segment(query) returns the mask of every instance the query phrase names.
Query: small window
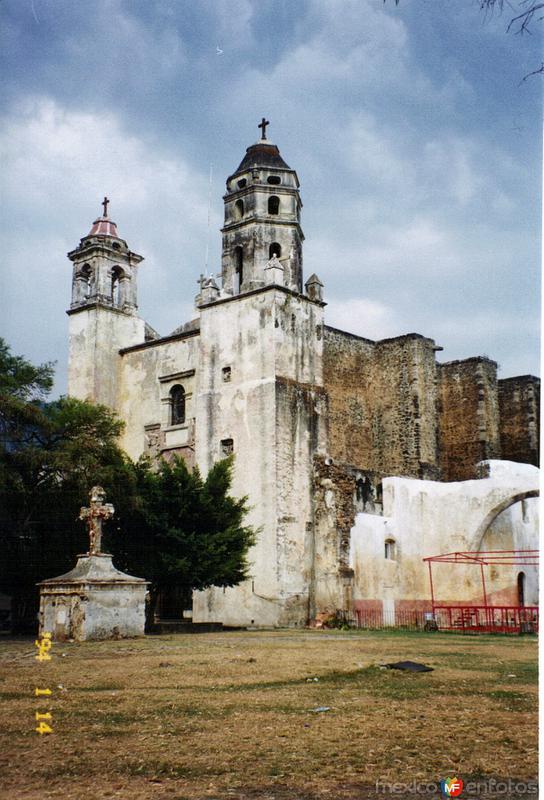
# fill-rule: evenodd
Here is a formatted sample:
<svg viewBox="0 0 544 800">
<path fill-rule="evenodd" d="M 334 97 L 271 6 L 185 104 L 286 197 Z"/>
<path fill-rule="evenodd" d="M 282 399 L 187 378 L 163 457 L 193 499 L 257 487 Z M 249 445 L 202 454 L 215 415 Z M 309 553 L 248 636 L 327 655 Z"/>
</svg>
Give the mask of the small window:
<svg viewBox="0 0 544 800">
<path fill-rule="evenodd" d="M 221 454 L 226 457 L 232 454 L 234 450 L 233 443 L 233 439 L 225 439 L 221 441 Z"/>
<path fill-rule="evenodd" d="M 392 560 L 396 560 L 396 545 L 395 540 L 391 539 L 387 539 L 385 542 L 384 553 L 386 559 Z"/>
<path fill-rule="evenodd" d="M 356 497 L 358 501 L 364 504 L 372 500 L 373 496 L 372 487 L 370 479 L 367 476 L 363 477 L 359 477 L 356 481 Z"/>
<path fill-rule="evenodd" d="M 269 258 L 271 259 L 274 255 L 279 259 L 281 256 L 281 245 L 278 243 L 272 243 L 269 248 Z"/>
<path fill-rule="evenodd" d="M 242 189 L 246 187 L 247 183 L 247 181 L 245 178 L 238 180 L 237 185 L 238 189 Z"/>
<path fill-rule="evenodd" d="M 117 242 L 113 242 L 112 244 L 112 248 L 115 250 L 120 250 L 121 248 L 120 244 Z"/>
<path fill-rule="evenodd" d="M 279 215 L 279 210 L 280 202 L 279 197 L 273 195 L 268 198 L 268 213 L 271 215 Z"/>
<path fill-rule="evenodd" d="M 269 176 L 267 179 L 267 183 L 273 185 L 277 185 L 281 184 L 281 178 L 278 176 Z"/>
<path fill-rule="evenodd" d="M 171 410 L 171 419 L 170 421 L 171 425 L 182 425 L 185 421 L 185 391 L 182 385 L 176 385 L 170 390 Z"/>
<path fill-rule="evenodd" d="M 244 215 L 244 202 L 242 199 L 238 199 L 235 203 L 235 215 L 236 219 L 241 219 Z"/>
<path fill-rule="evenodd" d="M 228 366 L 222 369 L 222 374 L 223 382 L 230 382 L 231 380 L 231 368 L 232 367 Z"/>
</svg>

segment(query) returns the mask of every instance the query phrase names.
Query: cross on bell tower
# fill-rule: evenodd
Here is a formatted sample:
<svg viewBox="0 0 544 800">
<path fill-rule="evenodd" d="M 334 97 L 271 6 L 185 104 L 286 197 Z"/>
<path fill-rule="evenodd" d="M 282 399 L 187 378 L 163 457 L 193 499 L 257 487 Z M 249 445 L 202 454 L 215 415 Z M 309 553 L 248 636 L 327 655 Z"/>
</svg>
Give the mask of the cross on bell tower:
<svg viewBox="0 0 544 800">
<path fill-rule="evenodd" d="M 103 202 L 102 200 L 103 212 L 103 216 L 106 217 L 108 216 L 108 206 L 110 202 L 110 200 L 105 195 Z"/>
<path fill-rule="evenodd" d="M 266 132 L 266 127 L 271 123 L 263 117 L 260 124 L 258 126 L 259 129 L 262 129 L 261 140 L 265 140 L 267 139 Z"/>
</svg>

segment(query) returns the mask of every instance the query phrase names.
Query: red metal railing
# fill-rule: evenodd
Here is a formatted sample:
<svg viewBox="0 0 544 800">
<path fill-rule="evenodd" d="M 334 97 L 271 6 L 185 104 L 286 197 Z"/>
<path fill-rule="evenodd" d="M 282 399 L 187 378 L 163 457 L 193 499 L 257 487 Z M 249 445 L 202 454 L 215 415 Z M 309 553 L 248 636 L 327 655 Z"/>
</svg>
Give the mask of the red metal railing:
<svg viewBox="0 0 544 800">
<path fill-rule="evenodd" d="M 471 633 L 538 633 L 539 610 L 537 606 L 500 606 L 478 605 L 441 605 L 433 605 L 433 616 L 437 623 L 439 630 L 446 630 Z"/>
<path fill-rule="evenodd" d="M 420 610 L 400 610 L 388 612 L 380 609 L 355 609 L 354 612 L 356 627 L 366 629 L 380 629 L 393 627 L 398 628 L 419 629 L 423 629 L 428 620 L 429 612 L 426 613 Z"/>
<path fill-rule="evenodd" d="M 375 630 L 390 628 L 399 628 L 417 630 L 432 629 L 434 621 L 438 630 L 465 633 L 502 633 L 506 634 L 537 633 L 539 625 L 539 607 L 467 605 L 449 605 L 439 604 L 434 606 L 432 612 L 406 609 L 388 612 L 380 609 L 354 609 L 354 620 L 357 628 Z"/>
</svg>

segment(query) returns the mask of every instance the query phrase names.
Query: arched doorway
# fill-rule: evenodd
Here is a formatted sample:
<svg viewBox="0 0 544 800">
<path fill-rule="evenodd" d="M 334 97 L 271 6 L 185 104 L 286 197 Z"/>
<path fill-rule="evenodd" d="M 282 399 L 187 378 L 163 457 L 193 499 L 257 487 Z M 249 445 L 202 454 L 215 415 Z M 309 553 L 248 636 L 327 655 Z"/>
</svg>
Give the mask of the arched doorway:
<svg viewBox="0 0 544 800">
<path fill-rule="evenodd" d="M 526 577 L 524 572 L 520 572 L 517 578 L 518 600 L 518 605 L 522 608 L 525 604 L 525 589 Z"/>
</svg>

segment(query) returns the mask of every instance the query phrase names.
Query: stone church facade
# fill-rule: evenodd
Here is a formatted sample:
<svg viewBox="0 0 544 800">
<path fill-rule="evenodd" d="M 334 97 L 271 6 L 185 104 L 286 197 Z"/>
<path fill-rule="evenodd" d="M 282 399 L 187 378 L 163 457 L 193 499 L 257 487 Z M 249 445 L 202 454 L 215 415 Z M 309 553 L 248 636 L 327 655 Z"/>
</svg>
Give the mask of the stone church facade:
<svg viewBox="0 0 544 800">
<path fill-rule="evenodd" d="M 480 462 L 499 459 L 537 464 L 539 381 L 533 375 L 497 380 L 497 363 L 484 356 L 446 363 L 436 361 L 440 349 L 431 338 L 415 333 L 375 342 L 325 325 L 323 285 L 315 274 L 304 281 L 300 181 L 263 132 L 263 138 L 251 146 L 225 186 L 221 281 L 202 277 L 193 319 L 166 336 L 160 336 L 137 315 L 137 273 L 142 257 L 129 249 L 106 210 L 68 257 L 73 262 L 72 299 L 70 310 L 69 394 L 111 406 L 127 424 L 121 444 L 132 458 L 178 454 L 205 474 L 217 459 L 235 454 L 233 494 L 249 496 L 250 523 L 261 531 L 251 554 L 251 578 L 238 587 L 194 593 L 193 619 L 239 625 L 302 625 L 325 609 L 352 610 L 360 592 L 351 538 L 357 514 L 383 516 L 384 480 L 394 476 L 426 483 L 481 480 Z M 420 546 L 417 559 L 427 554 Z"/>
</svg>

